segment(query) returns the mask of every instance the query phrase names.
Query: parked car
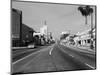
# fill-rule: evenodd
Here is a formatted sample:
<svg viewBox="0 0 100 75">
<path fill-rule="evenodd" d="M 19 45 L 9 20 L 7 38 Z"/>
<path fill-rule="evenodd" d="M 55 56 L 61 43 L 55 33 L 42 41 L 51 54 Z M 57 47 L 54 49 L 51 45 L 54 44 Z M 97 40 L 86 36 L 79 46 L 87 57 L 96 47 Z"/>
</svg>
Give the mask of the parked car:
<svg viewBox="0 0 100 75">
<path fill-rule="evenodd" d="M 35 48 L 37 46 L 33 43 L 32 43 L 28 45 L 28 48 Z"/>
</svg>

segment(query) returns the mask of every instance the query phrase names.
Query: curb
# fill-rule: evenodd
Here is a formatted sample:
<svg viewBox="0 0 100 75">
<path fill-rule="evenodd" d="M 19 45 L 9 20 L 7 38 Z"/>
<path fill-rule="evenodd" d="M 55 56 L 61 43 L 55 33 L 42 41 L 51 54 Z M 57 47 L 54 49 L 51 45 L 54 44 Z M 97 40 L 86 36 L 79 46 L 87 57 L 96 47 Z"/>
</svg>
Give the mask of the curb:
<svg viewBox="0 0 100 75">
<path fill-rule="evenodd" d="M 10 49 L 30 49 L 34 47 L 32 47 L 28 48 L 30 47 L 13 47 Z"/>
<path fill-rule="evenodd" d="M 95 50 L 87 49 L 85 49 L 73 46 L 65 45 L 64 44 L 62 45 L 70 48 L 74 48 L 81 49 L 87 51 L 85 50 L 92 52 L 93 52 L 93 55 L 96 51 Z"/>
<path fill-rule="evenodd" d="M 85 49 L 80 47 L 68 46 L 67 44 L 67 47 L 71 47 L 80 49 L 90 51 L 94 53 L 95 53 L 95 51 L 90 49 Z"/>
</svg>

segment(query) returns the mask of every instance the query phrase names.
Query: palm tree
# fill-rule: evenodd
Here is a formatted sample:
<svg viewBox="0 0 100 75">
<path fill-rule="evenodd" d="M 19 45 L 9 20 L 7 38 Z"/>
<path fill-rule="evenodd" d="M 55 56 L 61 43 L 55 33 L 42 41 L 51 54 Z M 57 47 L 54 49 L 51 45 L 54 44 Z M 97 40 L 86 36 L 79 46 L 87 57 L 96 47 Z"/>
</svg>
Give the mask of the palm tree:
<svg viewBox="0 0 100 75">
<path fill-rule="evenodd" d="M 89 16 L 90 14 L 91 18 L 91 39 L 93 39 L 93 33 L 92 35 L 93 25 L 93 8 L 89 8 L 91 7 L 87 5 L 88 6 L 82 7 L 83 6 L 78 7 L 78 9 L 81 13 L 84 17 L 85 15 L 86 21 L 85 19 L 85 24 L 87 24 L 87 16 Z M 91 40 L 91 48 L 93 48 L 93 40 Z"/>
<path fill-rule="evenodd" d="M 84 7 L 80 6 L 79 8 L 78 6 L 78 10 L 81 12 L 82 16 L 85 16 L 85 24 L 87 24 L 87 16 L 88 16 L 92 13 L 93 13 L 92 7 L 91 9 L 90 6 L 86 6 Z"/>
</svg>

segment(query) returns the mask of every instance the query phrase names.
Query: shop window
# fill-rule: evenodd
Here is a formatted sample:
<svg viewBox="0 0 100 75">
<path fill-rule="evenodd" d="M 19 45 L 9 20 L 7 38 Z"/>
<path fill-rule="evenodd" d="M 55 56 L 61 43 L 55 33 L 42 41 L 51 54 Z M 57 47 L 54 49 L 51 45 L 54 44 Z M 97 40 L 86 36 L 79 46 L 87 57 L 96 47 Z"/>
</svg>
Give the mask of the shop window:
<svg viewBox="0 0 100 75">
<path fill-rule="evenodd" d="M 88 39 L 87 42 L 90 43 L 91 41 L 92 40 Z"/>
</svg>

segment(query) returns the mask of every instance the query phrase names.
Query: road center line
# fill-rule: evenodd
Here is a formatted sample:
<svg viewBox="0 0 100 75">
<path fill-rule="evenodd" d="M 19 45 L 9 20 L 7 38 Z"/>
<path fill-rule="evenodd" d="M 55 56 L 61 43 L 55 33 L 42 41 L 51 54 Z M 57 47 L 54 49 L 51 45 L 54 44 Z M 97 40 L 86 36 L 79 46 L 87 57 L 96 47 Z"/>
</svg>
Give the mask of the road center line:
<svg viewBox="0 0 100 75">
<path fill-rule="evenodd" d="M 86 63 L 84 64 L 93 69 L 94 69 L 96 68 Z"/>
<path fill-rule="evenodd" d="M 74 57 L 74 56 L 70 54 L 69 56 Z"/>
<path fill-rule="evenodd" d="M 49 54 L 50 56 L 53 49 L 52 47 L 49 52 Z"/>
<path fill-rule="evenodd" d="M 53 45 L 49 52 L 49 55 L 51 55 L 54 45 Z"/>
</svg>

